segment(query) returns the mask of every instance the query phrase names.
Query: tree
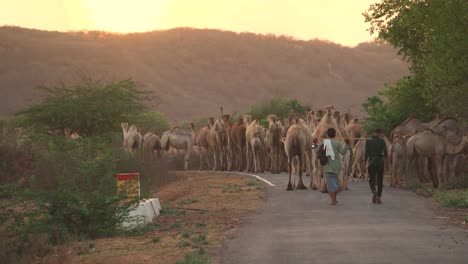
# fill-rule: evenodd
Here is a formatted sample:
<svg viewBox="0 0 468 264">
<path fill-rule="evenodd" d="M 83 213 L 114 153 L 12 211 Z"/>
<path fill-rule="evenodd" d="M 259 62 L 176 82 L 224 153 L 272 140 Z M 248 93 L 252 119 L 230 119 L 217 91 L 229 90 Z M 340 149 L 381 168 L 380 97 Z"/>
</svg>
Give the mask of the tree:
<svg viewBox="0 0 468 264">
<path fill-rule="evenodd" d="M 418 102 L 411 100 L 411 103 L 424 103 L 424 108 L 429 109 L 431 114 L 440 113 L 457 116 L 466 121 L 468 110 L 466 102 L 468 98 L 468 35 L 465 30 L 468 26 L 468 2 L 464 0 L 383 0 L 382 2 L 374 4 L 364 13 L 365 21 L 370 23 L 370 34 L 376 34 L 378 39 L 383 40 L 398 48 L 400 53 L 410 64 L 410 76 L 389 87 L 385 95 L 389 98 L 390 104 L 403 104 L 398 100 L 407 101 L 415 96 L 422 100 Z"/>
<path fill-rule="evenodd" d="M 101 81 L 95 81 L 85 80 L 81 83 L 70 87 L 64 85 L 60 85 L 52 87 L 40 87 L 38 88 L 46 92 L 46 97 L 38 104 L 32 106 L 16 114 L 17 124 L 34 130 L 48 131 L 46 129 L 58 129 L 62 131 L 68 127 L 80 134 L 89 136 L 103 134 L 114 131 L 118 131 L 120 122 L 125 120 L 128 115 L 140 112 L 146 109 L 144 102 L 151 99 L 150 92 L 138 88 L 136 83 L 130 79 L 121 81 L 105 83 Z"/>
</svg>

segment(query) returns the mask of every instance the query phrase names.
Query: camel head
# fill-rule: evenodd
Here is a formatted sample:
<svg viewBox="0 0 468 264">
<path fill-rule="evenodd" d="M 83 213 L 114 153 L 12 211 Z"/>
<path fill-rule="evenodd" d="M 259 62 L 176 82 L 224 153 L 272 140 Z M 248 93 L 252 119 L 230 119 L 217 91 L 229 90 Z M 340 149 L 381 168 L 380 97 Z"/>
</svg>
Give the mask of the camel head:
<svg viewBox="0 0 468 264">
<path fill-rule="evenodd" d="M 193 122 L 190 122 L 188 126 L 190 130 L 196 131 L 195 130 L 195 126 Z"/>
<path fill-rule="evenodd" d="M 243 120 L 245 124 L 246 122 L 247 126 L 248 124 L 249 126 L 252 121 L 252 119 L 251 115 L 247 115 L 247 114 L 243 116 Z"/>
<path fill-rule="evenodd" d="M 123 132 L 125 135 L 128 131 L 128 123 L 126 122 L 121 122 L 121 127 L 123 131 Z"/>
<path fill-rule="evenodd" d="M 276 122 L 277 118 L 278 119 L 276 115 L 274 114 L 269 114 L 267 118 L 268 122 L 268 123 L 272 123 Z"/>
<path fill-rule="evenodd" d="M 214 127 L 213 126 L 215 122 L 215 121 L 214 117 L 209 117 L 208 122 L 208 128 Z"/>
<path fill-rule="evenodd" d="M 222 117 L 222 118 L 225 123 L 229 123 L 230 121 L 230 114 L 224 114 Z"/>
</svg>

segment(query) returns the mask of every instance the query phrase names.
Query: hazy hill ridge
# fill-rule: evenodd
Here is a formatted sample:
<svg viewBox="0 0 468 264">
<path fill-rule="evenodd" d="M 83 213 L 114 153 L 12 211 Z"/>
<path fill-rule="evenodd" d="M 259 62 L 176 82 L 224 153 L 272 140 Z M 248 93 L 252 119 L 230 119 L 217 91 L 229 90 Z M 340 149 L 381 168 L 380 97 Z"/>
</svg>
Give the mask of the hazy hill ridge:
<svg viewBox="0 0 468 264">
<path fill-rule="evenodd" d="M 227 112 L 242 111 L 255 102 L 277 96 L 296 98 L 302 102 L 320 106 L 331 103 L 356 111 L 365 97 L 376 93 L 385 83 L 399 79 L 407 73 L 407 66 L 390 46 L 368 43 L 363 43 L 354 48 L 344 47 L 334 43 L 317 40 L 305 41 L 279 36 L 184 28 L 122 35 L 99 32 L 53 32 L 11 27 L 0 27 L 0 90 L 2 97 L 0 116 L 11 115 L 40 97 L 34 86 L 77 80 L 79 73 L 99 78 L 118 80 L 130 77 L 152 90 L 160 99 L 158 110 L 165 112 L 171 119 L 184 120 L 217 113 L 220 105 L 224 105 Z"/>
</svg>

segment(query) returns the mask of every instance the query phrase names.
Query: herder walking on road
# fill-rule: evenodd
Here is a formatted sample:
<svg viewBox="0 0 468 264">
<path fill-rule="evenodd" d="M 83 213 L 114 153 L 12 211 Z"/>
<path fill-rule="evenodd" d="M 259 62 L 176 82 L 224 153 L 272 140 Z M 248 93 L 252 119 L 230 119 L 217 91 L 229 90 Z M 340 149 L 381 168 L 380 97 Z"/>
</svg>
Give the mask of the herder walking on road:
<svg viewBox="0 0 468 264">
<path fill-rule="evenodd" d="M 323 167 L 323 171 L 326 177 L 327 189 L 328 192 L 332 201 L 330 205 L 336 205 L 337 201 L 336 197 L 339 190 L 339 176 L 341 169 L 341 165 L 340 158 L 339 154 L 345 155 L 348 150 L 352 152 L 352 150 L 349 144 L 349 139 L 345 139 L 346 145 L 345 145 L 334 139 L 336 135 L 336 130 L 333 128 L 329 128 L 327 131 L 327 135 L 328 139 L 325 139 L 322 144 L 325 146 L 326 154 L 328 158 L 328 162 Z"/>
<path fill-rule="evenodd" d="M 380 204 L 382 203 L 381 198 L 383 187 L 384 165 L 384 158 L 386 158 L 388 154 L 386 145 L 384 140 L 382 139 L 383 133 L 382 129 L 377 128 L 374 131 L 373 135 L 371 139 L 366 141 L 365 149 L 365 153 L 366 167 L 368 168 L 369 178 L 369 182 L 372 193 L 373 193 L 372 202 Z M 379 188 L 376 192 L 375 188 L 376 183 Z"/>
</svg>

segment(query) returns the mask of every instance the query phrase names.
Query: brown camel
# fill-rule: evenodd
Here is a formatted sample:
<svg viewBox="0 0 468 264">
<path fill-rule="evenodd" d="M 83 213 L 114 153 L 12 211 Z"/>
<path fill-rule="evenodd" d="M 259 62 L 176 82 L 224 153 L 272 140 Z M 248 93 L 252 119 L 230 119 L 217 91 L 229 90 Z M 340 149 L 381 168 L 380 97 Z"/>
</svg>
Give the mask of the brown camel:
<svg viewBox="0 0 468 264">
<path fill-rule="evenodd" d="M 450 144 L 447 140 L 430 129 L 424 129 L 423 131 L 409 138 L 406 145 L 407 149 L 408 159 L 407 170 L 411 162 L 415 156 L 421 156 L 429 158 L 429 171 L 434 187 L 438 189 L 443 181 L 444 183 L 446 179 L 445 172 L 445 161 L 447 154 L 457 154 L 463 151 L 467 143 L 466 138 L 463 138 L 459 145 Z M 432 168 L 433 166 L 435 170 L 435 176 Z M 420 171 L 418 175 L 422 175 Z"/>
<path fill-rule="evenodd" d="M 154 160 L 154 152 L 158 153 L 156 154 L 159 159 L 161 156 L 162 149 L 161 144 L 160 137 L 155 134 L 151 132 L 148 132 L 144 135 L 143 140 L 143 148 L 146 154 L 150 154 L 151 160 Z"/>
<path fill-rule="evenodd" d="M 345 131 L 346 131 L 348 136 L 350 139 L 350 146 L 354 147 L 357 142 L 357 139 L 367 137 L 367 134 L 365 130 L 359 123 L 359 122 L 357 118 L 355 118 L 345 127 Z"/>
<path fill-rule="evenodd" d="M 291 181 L 291 177 L 293 169 L 293 161 L 296 157 L 298 160 L 298 166 L 297 168 L 299 176 L 299 181 L 295 189 L 308 189 L 303 183 L 302 176 L 302 168 L 303 158 L 305 154 L 307 146 L 307 134 L 305 129 L 303 125 L 299 124 L 299 119 L 297 119 L 295 124 L 290 127 L 287 132 L 284 142 L 285 151 L 288 158 L 288 169 L 289 179 L 287 189 L 289 191 L 294 190 Z"/>
<path fill-rule="evenodd" d="M 280 158 L 282 133 L 283 131 L 282 124 L 275 118 L 270 118 L 269 126 L 266 140 L 266 144 L 270 151 L 270 169 L 271 173 L 276 174 L 281 172 L 280 166 L 281 164 Z"/>
<path fill-rule="evenodd" d="M 231 128 L 229 136 L 230 140 L 231 148 L 231 157 L 230 159 L 233 164 L 234 169 L 239 171 L 243 171 L 244 167 L 244 161 L 246 142 L 246 127 L 243 119 L 239 119 Z"/>
<path fill-rule="evenodd" d="M 184 169 L 188 171 L 190 154 L 193 145 L 195 145 L 195 128 L 193 123 L 189 123 L 189 131 L 176 127 L 168 131 L 164 132 L 161 138 L 161 149 L 168 151 L 171 147 L 178 150 L 185 150 L 184 163 Z"/>
</svg>

